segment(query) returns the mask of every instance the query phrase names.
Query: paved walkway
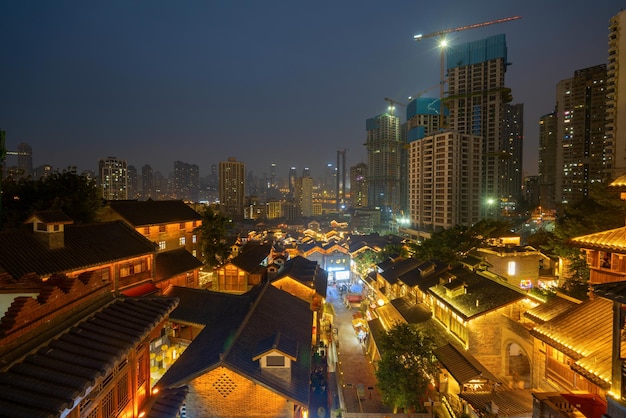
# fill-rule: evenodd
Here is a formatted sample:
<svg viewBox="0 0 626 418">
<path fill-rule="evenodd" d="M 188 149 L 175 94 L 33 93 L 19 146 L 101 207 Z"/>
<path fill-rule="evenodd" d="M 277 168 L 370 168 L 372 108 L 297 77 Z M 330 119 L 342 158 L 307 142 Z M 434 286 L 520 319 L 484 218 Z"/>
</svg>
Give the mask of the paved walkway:
<svg viewBox="0 0 626 418">
<path fill-rule="evenodd" d="M 381 397 L 377 389 L 374 368 L 352 324 L 353 314 L 359 313 L 358 308 L 348 308 L 342 300 L 338 288 L 329 285 L 327 293 L 327 302 L 332 303 L 335 311 L 334 326 L 337 330 L 330 343 L 328 360 L 329 366 L 329 387 L 336 388 L 331 384 L 334 378 L 338 388 L 334 391 L 338 396 L 337 403 L 333 402 L 335 397 L 331 396 L 331 406 L 333 413 L 338 407 L 350 412 L 375 413 L 387 413 L 392 412 L 390 408 L 382 404 Z M 352 285 L 352 293 L 360 293 L 362 289 L 360 286 Z"/>
</svg>

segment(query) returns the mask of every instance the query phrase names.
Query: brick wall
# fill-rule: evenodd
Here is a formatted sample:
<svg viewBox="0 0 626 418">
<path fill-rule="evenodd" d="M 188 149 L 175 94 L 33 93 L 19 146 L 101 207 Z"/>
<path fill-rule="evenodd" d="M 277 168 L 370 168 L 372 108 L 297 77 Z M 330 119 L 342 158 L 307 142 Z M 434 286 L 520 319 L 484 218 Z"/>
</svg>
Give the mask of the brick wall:
<svg viewBox="0 0 626 418">
<path fill-rule="evenodd" d="M 246 378 L 223 367 L 219 367 L 193 380 L 189 386 L 190 390 L 187 396 L 186 406 L 189 416 L 210 418 L 215 417 L 262 417 L 273 418 L 293 416 L 294 404 L 286 399 Z"/>
</svg>

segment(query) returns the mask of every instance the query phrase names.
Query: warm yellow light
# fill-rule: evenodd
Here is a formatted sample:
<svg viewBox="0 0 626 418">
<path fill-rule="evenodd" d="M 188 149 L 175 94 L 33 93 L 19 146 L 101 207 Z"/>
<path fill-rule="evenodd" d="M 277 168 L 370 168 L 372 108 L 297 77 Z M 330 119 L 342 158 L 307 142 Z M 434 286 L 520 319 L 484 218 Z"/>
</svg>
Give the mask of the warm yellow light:
<svg viewBox="0 0 626 418">
<path fill-rule="evenodd" d="M 377 300 L 378 305 L 382 307 L 385 303 L 383 299 L 378 299 L 378 302 Z"/>
<path fill-rule="evenodd" d="M 159 392 L 159 389 L 155 387 L 155 388 L 152 389 L 152 394 L 155 395 Z"/>
<path fill-rule="evenodd" d="M 139 418 L 143 418 L 146 414 L 146 413 L 142 411 L 143 412 L 140 412 L 138 416 Z"/>
</svg>

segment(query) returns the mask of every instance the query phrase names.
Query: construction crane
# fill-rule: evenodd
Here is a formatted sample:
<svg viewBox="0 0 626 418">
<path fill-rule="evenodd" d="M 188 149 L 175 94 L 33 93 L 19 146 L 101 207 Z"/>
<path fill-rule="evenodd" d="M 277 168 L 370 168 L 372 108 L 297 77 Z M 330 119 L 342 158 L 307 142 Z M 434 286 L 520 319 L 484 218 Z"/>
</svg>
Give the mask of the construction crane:
<svg viewBox="0 0 626 418">
<path fill-rule="evenodd" d="M 439 37 L 441 42 L 439 43 L 440 49 L 440 102 L 439 127 L 443 126 L 443 110 L 444 86 L 445 82 L 444 73 L 444 50 L 447 45 L 445 38 L 445 34 L 478 28 L 499 23 L 503 23 L 516 20 L 521 19 L 521 16 L 514 16 L 505 18 L 468 25 L 450 29 L 445 29 L 424 35 L 420 34 L 414 36 L 414 40 L 419 41 L 426 38 Z"/>
<path fill-rule="evenodd" d="M 437 87 L 438 86 L 440 86 L 440 83 L 438 83 L 434 85 L 415 94 L 410 96 L 408 96 L 408 100 L 412 100 L 416 99 L 420 97 L 429 91 Z"/>
<path fill-rule="evenodd" d="M 399 105 L 405 107 L 407 106 L 407 104 L 401 103 L 395 100 L 388 98 L 384 98 L 384 100 L 390 103 L 389 110 L 391 115 L 395 116 L 395 105 Z"/>
</svg>

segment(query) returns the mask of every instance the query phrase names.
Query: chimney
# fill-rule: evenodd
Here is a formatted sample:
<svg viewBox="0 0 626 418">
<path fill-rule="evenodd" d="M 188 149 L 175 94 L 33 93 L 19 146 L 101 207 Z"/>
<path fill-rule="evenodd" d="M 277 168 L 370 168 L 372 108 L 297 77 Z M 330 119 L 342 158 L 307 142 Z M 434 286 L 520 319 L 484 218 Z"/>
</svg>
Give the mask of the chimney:
<svg viewBox="0 0 626 418">
<path fill-rule="evenodd" d="M 25 222 L 27 224 L 32 222 L 33 228 L 34 236 L 50 250 L 58 249 L 64 247 L 64 226 L 73 223 L 72 219 L 60 210 L 50 210 L 46 211 L 41 211 L 37 212 L 28 218 Z"/>
</svg>

